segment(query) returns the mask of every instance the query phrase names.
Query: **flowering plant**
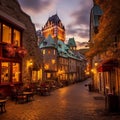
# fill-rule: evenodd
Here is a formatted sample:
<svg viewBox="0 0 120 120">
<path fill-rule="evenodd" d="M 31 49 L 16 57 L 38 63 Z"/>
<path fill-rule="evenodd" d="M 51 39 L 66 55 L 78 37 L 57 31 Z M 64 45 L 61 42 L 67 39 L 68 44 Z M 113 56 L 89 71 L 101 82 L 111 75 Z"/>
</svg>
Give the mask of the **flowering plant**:
<svg viewBox="0 0 120 120">
<path fill-rule="evenodd" d="M 24 47 L 20 47 L 16 49 L 16 51 L 20 57 L 24 57 L 27 53 L 27 51 Z"/>
<path fill-rule="evenodd" d="M 27 54 L 27 50 L 23 47 L 17 47 L 17 48 L 12 44 L 7 44 L 4 46 L 5 54 L 7 57 L 15 57 L 16 54 L 21 57 L 23 57 Z"/>
<path fill-rule="evenodd" d="M 6 55 L 9 57 L 14 57 L 16 52 L 14 47 L 15 46 L 11 44 L 7 44 L 6 46 L 5 44 L 4 50 L 6 51 Z"/>
</svg>

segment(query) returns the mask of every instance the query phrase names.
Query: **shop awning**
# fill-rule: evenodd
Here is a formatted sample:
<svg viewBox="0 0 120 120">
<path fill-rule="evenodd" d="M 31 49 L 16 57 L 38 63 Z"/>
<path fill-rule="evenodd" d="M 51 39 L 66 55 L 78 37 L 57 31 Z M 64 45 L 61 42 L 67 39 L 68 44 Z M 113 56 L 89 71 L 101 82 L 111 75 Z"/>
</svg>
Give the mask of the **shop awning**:
<svg viewBox="0 0 120 120">
<path fill-rule="evenodd" d="M 97 72 L 104 72 L 113 70 L 113 66 L 107 65 L 103 65 L 105 66 L 99 66 L 97 70 L 99 71 Z"/>
<path fill-rule="evenodd" d="M 98 72 L 102 72 L 111 71 L 115 68 L 113 67 L 118 67 L 118 60 L 116 59 L 108 59 L 110 60 L 106 60 L 102 62 L 98 65 L 98 69 L 97 67 Z"/>
</svg>

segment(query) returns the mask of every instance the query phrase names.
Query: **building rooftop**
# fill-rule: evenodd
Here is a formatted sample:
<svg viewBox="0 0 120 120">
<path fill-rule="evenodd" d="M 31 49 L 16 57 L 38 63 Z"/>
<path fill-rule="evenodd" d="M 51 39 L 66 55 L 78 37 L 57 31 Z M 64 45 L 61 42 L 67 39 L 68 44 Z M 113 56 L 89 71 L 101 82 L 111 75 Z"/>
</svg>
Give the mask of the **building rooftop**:
<svg viewBox="0 0 120 120">
<path fill-rule="evenodd" d="M 69 38 L 68 42 L 68 46 L 71 47 L 76 47 L 76 43 L 74 37 L 73 38 Z"/>
<path fill-rule="evenodd" d="M 39 48 L 50 47 L 56 47 L 56 45 L 53 38 L 52 39 L 51 35 L 49 35 L 48 38 L 44 39 L 41 43 L 39 47 Z"/>
<path fill-rule="evenodd" d="M 63 41 L 59 40 L 58 40 L 56 44 L 55 41 L 51 36 L 50 34 L 48 37 L 49 38 L 44 39 L 41 43 L 39 47 L 39 48 L 43 49 L 41 48 L 51 48 L 51 47 L 55 49 L 57 49 L 58 53 L 59 56 L 67 58 L 69 57 L 74 59 L 81 60 L 85 58 L 80 54 L 81 53 L 77 54 L 79 53 L 71 50 L 70 49 L 68 46 L 69 45 L 66 45 Z"/>
</svg>

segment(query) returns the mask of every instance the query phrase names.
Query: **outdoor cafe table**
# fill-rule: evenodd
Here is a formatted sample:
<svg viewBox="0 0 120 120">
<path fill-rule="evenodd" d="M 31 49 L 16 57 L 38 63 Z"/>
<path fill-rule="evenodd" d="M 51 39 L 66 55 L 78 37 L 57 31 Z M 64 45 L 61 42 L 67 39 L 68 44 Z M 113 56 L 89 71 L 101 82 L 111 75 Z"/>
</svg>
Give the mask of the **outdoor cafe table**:
<svg viewBox="0 0 120 120">
<path fill-rule="evenodd" d="M 23 92 L 23 95 L 26 95 L 26 102 L 28 102 L 32 99 L 31 98 L 33 99 L 33 92 Z"/>
<path fill-rule="evenodd" d="M 0 103 L 1 113 L 6 112 L 6 110 L 5 105 L 7 100 L 5 99 L 0 99 Z"/>
</svg>

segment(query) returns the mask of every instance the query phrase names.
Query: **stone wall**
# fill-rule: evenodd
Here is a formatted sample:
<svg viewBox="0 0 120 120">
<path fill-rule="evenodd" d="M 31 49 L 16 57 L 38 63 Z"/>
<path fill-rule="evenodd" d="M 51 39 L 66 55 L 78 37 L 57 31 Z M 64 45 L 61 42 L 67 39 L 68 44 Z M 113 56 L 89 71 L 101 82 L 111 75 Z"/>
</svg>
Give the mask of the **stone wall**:
<svg viewBox="0 0 120 120">
<path fill-rule="evenodd" d="M 30 16 L 23 12 L 18 2 L 16 1 L 18 0 L 0 0 L 0 10 L 4 12 L 13 18 L 22 23 L 25 25 L 25 28 L 23 32 L 22 45 L 26 48 L 28 53 L 27 54 L 23 59 L 22 68 L 22 80 L 25 81 L 25 80 L 30 78 L 30 75 L 28 70 L 27 69 L 27 61 L 31 59 L 33 59 L 33 63 L 34 63 L 36 67 L 39 67 L 41 63 L 40 60 L 41 62 L 41 54 L 39 49 L 37 45 L 37 39 L 35 27 L 31 20 Z"/>
</svg>

